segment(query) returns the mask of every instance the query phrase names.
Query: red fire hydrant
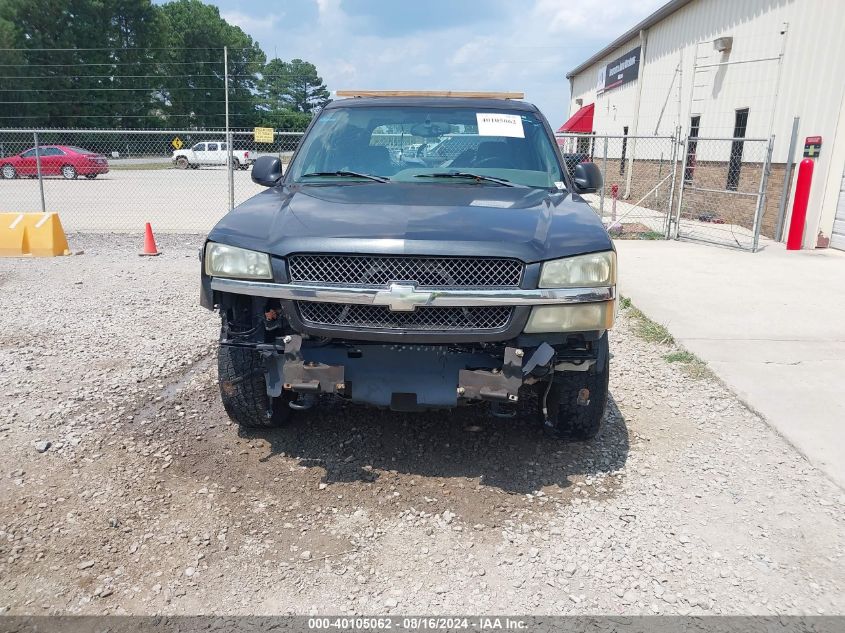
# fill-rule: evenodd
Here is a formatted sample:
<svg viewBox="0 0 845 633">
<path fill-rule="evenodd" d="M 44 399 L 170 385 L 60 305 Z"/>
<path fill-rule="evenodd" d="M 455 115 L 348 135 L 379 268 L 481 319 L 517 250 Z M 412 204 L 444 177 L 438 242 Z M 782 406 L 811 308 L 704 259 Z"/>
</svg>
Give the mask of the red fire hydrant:
<svg viewBox="0 0 845 633">
<path fill-rule="evenodd" d="M 786 250 L 800 250 L 802 245 L 809 197 L 814 166 L 814 161 L 810 158 L 805 158 L 799 165 L 795 194 L 787 242 Z"/>
</svg>

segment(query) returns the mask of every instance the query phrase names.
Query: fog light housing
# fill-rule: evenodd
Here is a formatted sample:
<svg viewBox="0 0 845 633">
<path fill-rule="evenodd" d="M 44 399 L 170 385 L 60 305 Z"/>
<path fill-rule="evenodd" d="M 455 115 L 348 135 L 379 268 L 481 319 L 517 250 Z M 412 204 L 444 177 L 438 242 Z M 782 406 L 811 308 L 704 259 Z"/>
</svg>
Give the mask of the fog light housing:
<svg viewBox="0 0 845 633">
<path fill-rule="evenodd" d="M 610 329 L 613 325 L 615 312 L 614 307 L 615 301 L 564 305 L 537 306 L 533 308 L 525 329 L 525 333 L 578 332 L 604 330 Z"/>
</svg>

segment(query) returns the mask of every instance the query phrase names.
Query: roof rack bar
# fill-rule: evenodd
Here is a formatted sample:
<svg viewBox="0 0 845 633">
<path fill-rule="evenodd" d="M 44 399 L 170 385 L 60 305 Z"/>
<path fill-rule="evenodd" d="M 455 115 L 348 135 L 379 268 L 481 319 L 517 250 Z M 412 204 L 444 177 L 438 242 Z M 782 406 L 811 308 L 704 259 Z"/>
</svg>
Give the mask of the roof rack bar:
<svg viewBox="0 0 845 633">
<path fill-rule="evenodd" d="M 466 91 L 415 91 L 393 90 L 336 90 L 336 97 L 444 97 L 467 98 L 508 99 L 524 99 L 524 92 L 488 92 Z"/>
</svg>

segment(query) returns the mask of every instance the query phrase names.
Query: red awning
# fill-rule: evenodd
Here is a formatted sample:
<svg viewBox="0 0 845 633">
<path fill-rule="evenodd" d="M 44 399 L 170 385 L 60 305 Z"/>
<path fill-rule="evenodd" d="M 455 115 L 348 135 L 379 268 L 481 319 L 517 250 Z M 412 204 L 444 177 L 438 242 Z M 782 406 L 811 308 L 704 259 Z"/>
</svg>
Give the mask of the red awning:
<svg viewBox="0 0 845 633">
<path fill-rule="evenodd" d="M 584 133 L 588 134 L 593 132 L 593 121 L 595 104 L 589 104 L 582 107 L 561 126 L 556 132 Z"/>
</svg>

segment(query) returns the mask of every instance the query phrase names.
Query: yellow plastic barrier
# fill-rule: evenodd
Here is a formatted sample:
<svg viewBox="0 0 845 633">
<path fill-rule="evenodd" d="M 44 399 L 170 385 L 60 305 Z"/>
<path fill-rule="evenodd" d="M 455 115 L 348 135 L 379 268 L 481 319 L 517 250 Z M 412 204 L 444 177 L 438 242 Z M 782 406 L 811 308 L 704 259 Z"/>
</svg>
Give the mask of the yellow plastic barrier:
<svg viewBox="0 0 845 633">
<path fill-rule="evenodd" d="M 17 257 L 26 256 L 43 257 L 65 255 L 70 255 L 69 246 L 61 222 L 57 213 L 39 213 L 0 213 L 0 257 Z"/>
</svg>

